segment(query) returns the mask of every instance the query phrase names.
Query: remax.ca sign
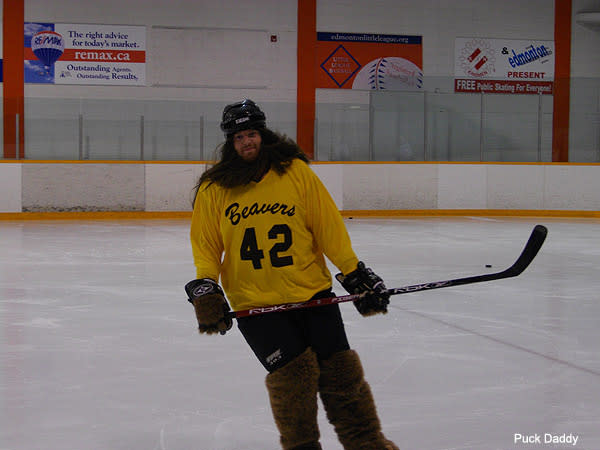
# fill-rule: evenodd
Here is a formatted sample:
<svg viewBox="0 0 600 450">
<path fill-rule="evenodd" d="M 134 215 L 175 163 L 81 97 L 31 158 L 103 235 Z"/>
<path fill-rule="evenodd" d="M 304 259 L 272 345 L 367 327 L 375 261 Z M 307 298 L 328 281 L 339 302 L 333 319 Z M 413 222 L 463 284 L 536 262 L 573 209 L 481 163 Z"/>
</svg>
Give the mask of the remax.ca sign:
<svg viewBox="0 0 600 450">
<path fill-rule="evenodd" d="M 523 94 L 551 94 L 553 89 L 554 69 L 554 41 L 538 41 L 503 39 L 469 38 L 455 38 L 455 92 L 481 92 Z"/>
</svg>

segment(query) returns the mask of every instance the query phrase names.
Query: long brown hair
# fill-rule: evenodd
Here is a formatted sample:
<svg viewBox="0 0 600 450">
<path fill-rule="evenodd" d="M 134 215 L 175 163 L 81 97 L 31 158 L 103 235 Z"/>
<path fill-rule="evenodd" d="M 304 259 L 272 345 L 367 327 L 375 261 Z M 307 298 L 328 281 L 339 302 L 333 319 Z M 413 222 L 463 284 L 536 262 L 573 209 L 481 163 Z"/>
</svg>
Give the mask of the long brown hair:
<svg viewBox="0 0 600 450">
<path fill-rule="evenodd" d="M 294 159 L 300 159 L 308 164 L 309 160 L 296 142 L 286 136 L 266 128 L 260 128 L 256 131 L 260 133 L 262 142 L 258 157 L 250 163 L 243 160 L 236 152 L 233 142 L 233 135 L 228 136 L 225 142 L 217 148 L 217 153 L 220 153 L 220 160 L 201 175 L 195 188 L 195 194 L 205 181 L 209 182 L 207 186 L 214 183 L 226 188 L 231 188 L 244 185 L 262 178 L 271 167 L 279 174 L 283 174 Z"/>
</svg>

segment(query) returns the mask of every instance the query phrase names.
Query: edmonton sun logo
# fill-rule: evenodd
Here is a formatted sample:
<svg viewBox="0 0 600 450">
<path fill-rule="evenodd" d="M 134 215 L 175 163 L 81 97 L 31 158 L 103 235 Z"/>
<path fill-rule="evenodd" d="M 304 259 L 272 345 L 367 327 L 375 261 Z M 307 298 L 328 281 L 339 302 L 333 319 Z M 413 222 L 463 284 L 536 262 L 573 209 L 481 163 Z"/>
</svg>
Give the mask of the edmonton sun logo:
<svg viewBox="0 0 600 450">
<path fill-rule="evenodd" d="M 495 72 L 495 52 L 487 41 L 482 39 L 473 39 L 465 44 L 458 57 L 461 69 L 463 70 L 465 74 L 474 77 L 485 77 Z"/>
</svg>

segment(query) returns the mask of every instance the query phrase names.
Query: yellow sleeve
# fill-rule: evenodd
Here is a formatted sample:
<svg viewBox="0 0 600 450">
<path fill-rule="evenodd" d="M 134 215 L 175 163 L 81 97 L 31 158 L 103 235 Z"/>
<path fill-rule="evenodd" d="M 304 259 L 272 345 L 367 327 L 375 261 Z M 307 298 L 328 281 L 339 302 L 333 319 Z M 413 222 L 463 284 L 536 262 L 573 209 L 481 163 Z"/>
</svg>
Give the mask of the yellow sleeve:
<svg viewBox="0 0 600 450">
<path fill-rule="evenodd" d="M 214 212 L 219 210 L 215 207 L 215 202 L 218 201 L 217 196 L 218 187 L 214 184 L 208 187 L 204 183 L 199 189 L 195 201 L 192 217 L 190 235 L 193 255 L 197 278 L 209 278 L 218 282 L 221 269 L 221 259 L 224 248 L 219 229 L 218 215 Z"/>
<path fill-rule="evenodd" d="M 306 184 L 307 216 L 308 227 L 312 230 L 316 243 L 327 257 L 343 274 L 347 274 L 357 268 L 358 259 L 352 248 L 351 241 L 342 217 L 338 209 L 326 188 L 310 167 L 306 166 L 305 172 Z"/>
</svg>

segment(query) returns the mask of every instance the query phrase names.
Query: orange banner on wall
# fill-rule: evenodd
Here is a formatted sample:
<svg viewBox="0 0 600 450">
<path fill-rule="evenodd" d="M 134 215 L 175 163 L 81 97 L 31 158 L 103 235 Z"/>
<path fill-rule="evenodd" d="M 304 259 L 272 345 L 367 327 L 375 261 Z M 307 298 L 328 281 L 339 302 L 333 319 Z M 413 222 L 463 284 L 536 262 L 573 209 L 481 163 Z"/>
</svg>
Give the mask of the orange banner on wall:
<svg viewBox="0 0 600 450">
<path fill-rule="evenodd" d="M 317 32 L 317 88 L 380 90 L 418 90 L 423 88 L 423 75 L 422 36 L 417 36 Z"/>
</svg>

